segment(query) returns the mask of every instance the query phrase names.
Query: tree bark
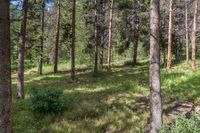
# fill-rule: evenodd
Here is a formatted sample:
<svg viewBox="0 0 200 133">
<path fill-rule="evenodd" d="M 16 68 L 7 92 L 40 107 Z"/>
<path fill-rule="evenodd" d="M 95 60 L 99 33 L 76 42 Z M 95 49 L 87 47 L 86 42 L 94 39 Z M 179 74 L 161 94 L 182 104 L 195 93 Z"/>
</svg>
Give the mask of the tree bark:
<svg viewBox="0 0 200 133">
<path fill-rule="evenodd" d="M 19 39 L 19 44 L 18 61 L 18 74 L 17 91 L 17 98 L 22 99 L 24 99 L 24 56 L 25 48 L 26 34 L 26 30 L 27 18 L 28 4 L 28 0 L 24 0 L 23 3 L 22 19 L 21 24 L 21 29 Z"/>
<path fill-rule="evenodd" d="M 60 28 L 60 3 L 61 5 L 60 0 L 57 0 L 57 19 L 56 34 L 56 40 L 54 52 L 54 73 L 57 73 L 58 69 L 58 50 L 59 42 Z"/>
<path fill-rule="evenodd" d="M 189 39 L 188 34 L 188 5 L 187 0 L 185 0 L 185 22 L 186 36 L 186 62 L 188 65 L 189 61 L 189 40 L 188 37 Z"/>
<path fill-rule="evenodd" d="M 0 0 L 0 133 L 12 133 L 12 124 L 11 105 L 11 99 L 12 101 L 11 94 L 11 53 L 10 34 L 10 19 L 9 10 L 10 12 L 9 6 L 10 4 L 8 0 Z"/>
<path fill-rule="evenodd" d="M 168 53 L 167 68 L 168 72 L 171 68 L 172 60 L 172 47 L 171 49 L 172 45 L 172 10 L 173 6 L 172 8 L 173 4 L 173 0 L 170 0 L 169 3 L 169 22 L 168 37 Z"/>
<path fill-rule="evenodd" d="M 151 121 L 150 125 L 151 125 L 150 133 L 158 133 L 161 128 L 162 124 L 162 104 L 161 93 L 160 74 L 160 28 L 159 30 L 160 24 L 160 0 L 151 0 L 151 5 L 150 9 L 151 13 L 150 18 L 150 69 L 149 67 L 150 75 L 150 101 L 151 117 Z"/>
<path fill-rule="evenodd" d="M 193 27 L 191 38 L 192 53 L 192 70 L 195 71 L 196 71 L 196 34 L 197 22 L 198 8 L 198 0 L 195 0 L 194 14 Z"/>
<path fill-rule="evenodd" d="M 109 26 L 108 41 L 108 56 L 107 60 L 108 64 L 108 69 L 111 69 L 111 51 L 112 47 L 111 49 L 112 45 L 112 28 L 113 16 L 113 12 L 114 0 L 111 0 L 110 3 L 109 19 Z"/>
<path fill-rule="evenodd" d="M 41 32 L 41 39 L 40 37 L 41 41 L 39 49 L 39 53 L 38 64 L 38 74 L 41 75 L 42 75 L 43 71 L 42 68 L 43 70 L 43 49 L 44 43 L 43 45 L 44 41 L 44 16 L 45 4 L 44 0 L 42 2 L 42 7 L 41 22 L 41 30 L 42 34 Z"/>
<path fill-rule="evenodd" d="M 76 0 L 73 0 L 72 5 L 72 38 L 71 53 L 71 80 L 74 81 L 75 79 L 75 48 L 76 34 L 75 29 L 76 31 Z"/>
</svg>

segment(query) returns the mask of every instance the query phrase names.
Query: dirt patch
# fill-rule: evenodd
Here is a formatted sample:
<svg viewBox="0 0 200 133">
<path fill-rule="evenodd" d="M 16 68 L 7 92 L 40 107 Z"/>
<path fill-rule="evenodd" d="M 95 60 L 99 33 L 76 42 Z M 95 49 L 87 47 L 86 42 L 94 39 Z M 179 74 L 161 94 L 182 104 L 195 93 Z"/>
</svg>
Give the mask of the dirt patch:
<svg viewBox="0 0 200 133">
<path fill-rule="evenodd" d="M 168 115 L 166 116 L 172 117 L 172 120 L 175 116 L 180 115 L 185 115 L 186 117 L 190 117 L 193 112 L 200 115 L 200 105 L 195 105 L 194 103 L 190 102 L 184 102 L 176 101 L 172 101 L 168 103 L 169 107 L 165 110 L 164 109 L 164 114 Z"/>
</svg>

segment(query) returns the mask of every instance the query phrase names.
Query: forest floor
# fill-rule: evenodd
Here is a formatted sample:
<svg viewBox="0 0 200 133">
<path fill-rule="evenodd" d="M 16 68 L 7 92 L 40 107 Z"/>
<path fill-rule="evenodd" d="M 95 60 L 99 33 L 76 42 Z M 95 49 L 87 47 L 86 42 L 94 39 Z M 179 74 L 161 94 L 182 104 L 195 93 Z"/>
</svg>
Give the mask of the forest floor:
<svg viewBox="0 0 200 133">
<path fill-rule="evenodd" d="M 27 70 L 25 74 L 25 78 L 26 100 L 16 100 L 16 73 L 14 72 L 12 76 L 13 82 L 13 102 L 14 132 L 17 133 L 106 133 L 104 132 L 111 133 L 115 132 L 118 133 L 126 132 L 124 133 L 144 132 L 145 129 L 149 120 L 149 89 L 148 84 L 149 80 L 148 73 L 148 63 L 144 61 L 135 66 L 130 66 L 124 65 L 114 66 L 111 72 L 103 71 L 94 76 L 93 73 L 84 67 L 77 73 L 77 81 L 73 83 L 70 80 L 69 74 L 66 70 L 64 71 L 64 64 L 59 70 L 63 70 L 57 74 L 53 74 L 49 66 L 44 67 L 44 73 L 42 76 L 38 76 L 35 68 Z M 179 113 L 184 112 L 188 113 L 193 106 L 197 107 L 200 102 L 200 70 L 198 69 L 196 73 L 192 72 L 189 65 L 181 63 L 173 67 L 171 72 L 167 73 L 164 68 L 161 71 L 162 91 L 164 106 L 163 105 L 164 113 L 164 122 L 166 123 L 171 120 L 171 114 L 180 111 Z M 73 107 L 62 114 L 58 115 L 44 115 L 31 112 L 28 107 L 29 91 L 34 88 L 42 88 L 62 89 L 66 97 L 72 101 Z"/>
</svg>

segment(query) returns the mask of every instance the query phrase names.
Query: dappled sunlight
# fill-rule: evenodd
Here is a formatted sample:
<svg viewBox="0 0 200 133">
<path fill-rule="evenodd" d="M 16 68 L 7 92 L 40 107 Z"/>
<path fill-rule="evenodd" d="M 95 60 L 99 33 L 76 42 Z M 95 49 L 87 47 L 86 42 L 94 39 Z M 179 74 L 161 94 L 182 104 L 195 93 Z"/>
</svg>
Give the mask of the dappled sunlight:
<svg viewBox="0 0 200 133">
<path fill-rule="evenodd" d="M 149 121 L 149 86 L 148 67 L 141 65 L 142 66 L 132 67 L 116 66 L 109 72 L 103 70 L 100 74 L 94 76 L 90 70 L 86 72 L 81 70 L 77 72 L 77 78 L 76 82 L 70 82 L 70 76 L 66 73 L 53 74 L 48 72 L 41 76 L 37 76 L 37 73 L 26 74 L 26 79 L 25 83 L 26 89 L 26 100 L 19 102 L 14 99 L 14 111 L 19 113 L 14 113 L 14 119 L 15 123 L 19 123 L 19 125 L 15 125 L 15 130 L 20 132 L 23 128 L 27 131 L 31 131 L 54 133 L 76 132 L 80 133 L 85 132 L 144 132 Z M 175 67 L 171 73 L 168 73 L 163 70 L 161 72 L 163 94 L 164 96 L 164 110 L 171 110 L 170 101 L 174 99 L 181 101 L 189 100 L 199 104 L 200 100 L 199 97 L 200 93 L 199 86 L 200 73 L 194 74 L 190 71 L 184 71 L 187 66 L 182 67 Z M 36 88 L 40 89 L 49 88 L 63 90 L 66 102 L 71 101 L 72 107 L 61 114 L 57 116 L 51 115 L 42 115 L 36 114 L 30 111 L 27 103 L 29 99 L 29 91 Z M 168 117 L 166 112 L 164 112 L 165 123 L 167 123 L 172 119 Z M 25 118 L 17 118 L 23 114 L 25 114 Z M 15 90 L 16 83 L 13 81 L 14 89 Z M 27 125 L 28 120 L 33 124 Z M 12 76 L 15 78 L 16 74 Z M 23 127 L 27 126 L 27 128 Z"/>
<path fill-rule="evenodd" d="M 85 131 L 96 132 L 107 132 L 139 131 L 143 129 L 146 123 L 148 114 L 148 107 L 147 98 L 148 92 L 146 88 L 148 83 L 148 73 L 145 67 L 145 71 L 142 66 L 137 68 L 131 67 L 121 67 L 112 68 L 112 72 L 107 72 L 102 71 L 98 76 L 94 77 L 91 71 L 83 74 L 77 73 L 77 81 L 74 83 L 70 82 L 68 74 L 64 73 L 54 74 L 48 73 L 48 72 L 41 76 L 38 76 L 34 73 L 26 74 L 26 79 L 25 83 L 27 96 L 24 102 L 26 103 L 28 100 L 29 91 L 36 88 L 40 89 L 47 88 L 52 88 L 59 89 L 63 90 L 66 99 L 71 99 L 73 104 L 72 109 L 66 111 L 60 116 L 40 116 L 32 114 L 28 109 L 27 104 L 23 104 L 20 107 L 19 104 L 15 105 L 16 109 L 21 111 L 30 112 L 29 119 L 33 118 L 33 121 L 39 117 L 43 118 L 36 123 L 37 127 L 35 130 L 42 132 L 67 132 L 65 131 L 74 132 L 81 132 Z M 20 114 L 16 113 L 14 117 L 17 118 Z M 22 124 L 21 126 L 25 125 L 25 123 L 16 122 Z M 15 121 L 21 121 L 20 119 Z"/>
</svg>

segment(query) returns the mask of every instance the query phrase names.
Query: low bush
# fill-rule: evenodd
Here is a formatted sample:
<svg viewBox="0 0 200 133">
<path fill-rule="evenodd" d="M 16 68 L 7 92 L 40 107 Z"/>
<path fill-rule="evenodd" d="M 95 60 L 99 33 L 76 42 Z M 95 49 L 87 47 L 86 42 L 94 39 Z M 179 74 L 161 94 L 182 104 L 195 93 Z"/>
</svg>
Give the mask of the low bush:
<svg viewBox="0 0 200 133">
<path fill-rule="evenodd" d="M 47 114 L 55 114 L 62 113 L 64 110 L 69 108 L 70 106 L 71 108 L 71 101 L 69 100 L 64 99 L 63 91 L 59 90 L 60 89 L 50 88 L 46 88 L 44 89 L 32 89 L 30 92 L 31 96 L 30 97 L 29 106 L 32 111 Z"/>
<path fill-rule="evenodd" d="M 123 65 L 124 66 L 133 66 L 133 61 L 125 61 Z"/>
<path fill-rule="evenodd" d="M 199 116 L 195 114 L 193 114 L 191 118 L 187 119 L 187 118 L 183 116 L 179 116 L 175 121 L 174 123 L 168 125 L 164 125 L 163 129 L 162 129 L 161 133 L 200 133 L 200 116 Z"/>
</svg>

